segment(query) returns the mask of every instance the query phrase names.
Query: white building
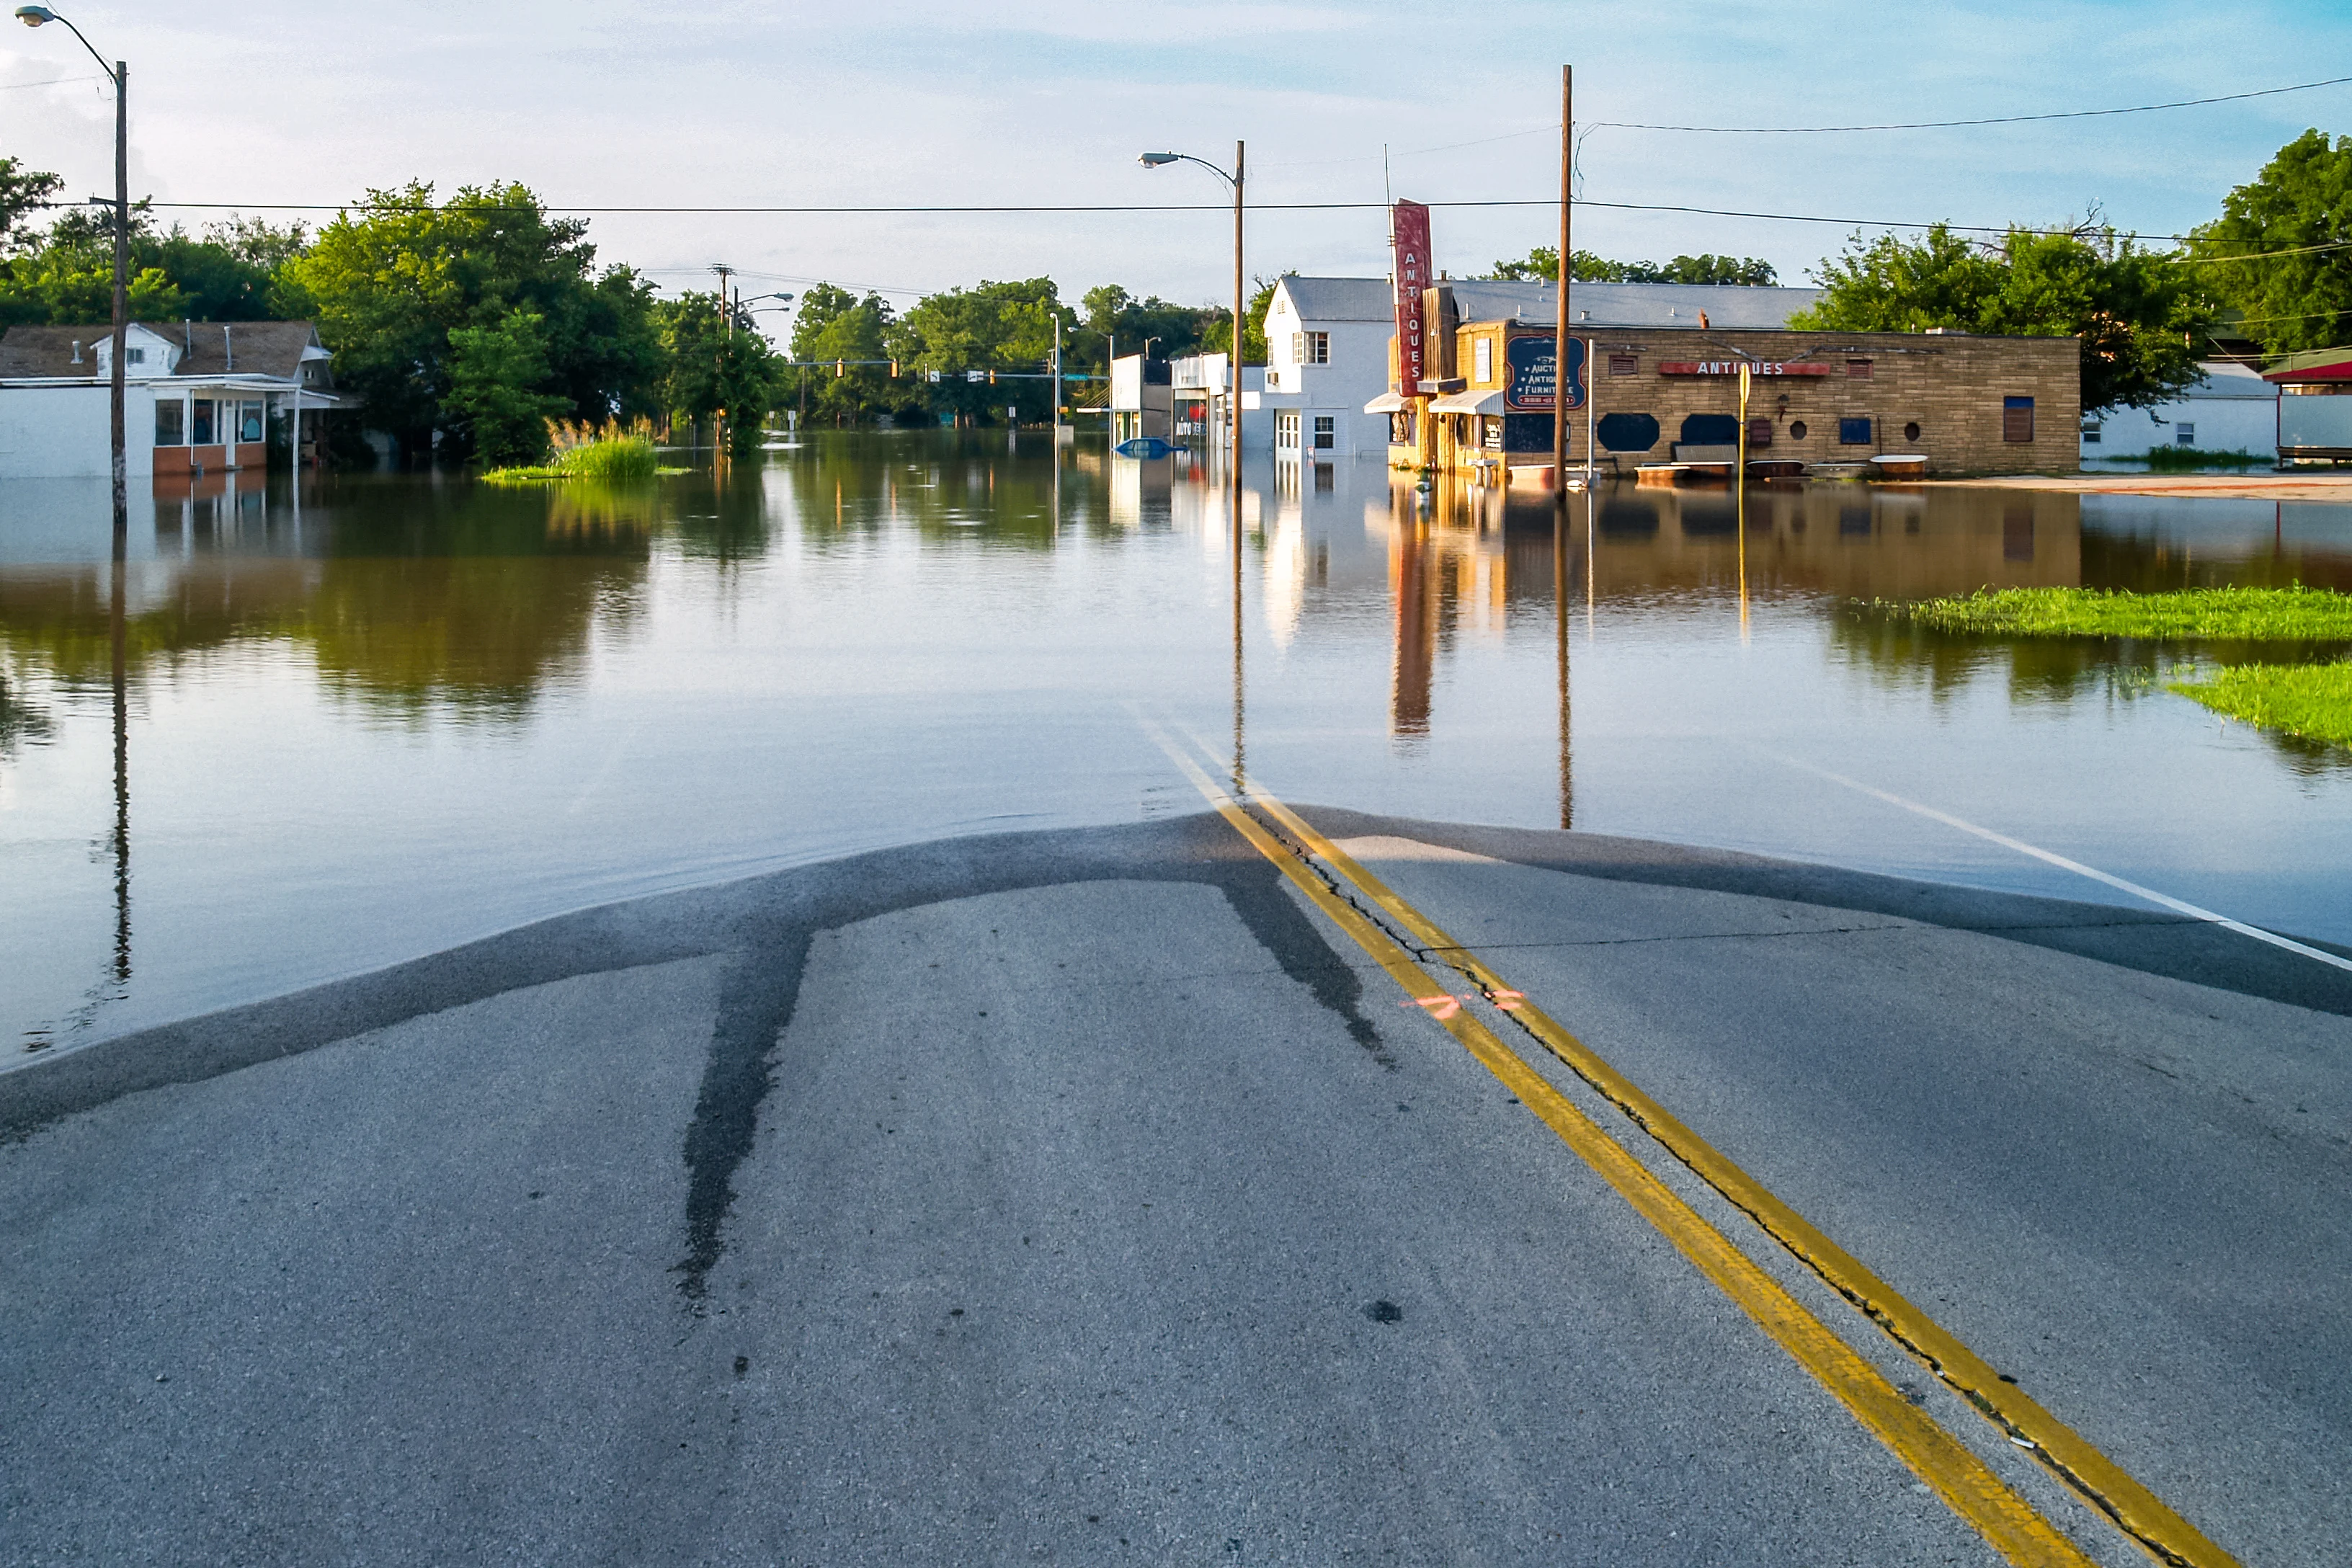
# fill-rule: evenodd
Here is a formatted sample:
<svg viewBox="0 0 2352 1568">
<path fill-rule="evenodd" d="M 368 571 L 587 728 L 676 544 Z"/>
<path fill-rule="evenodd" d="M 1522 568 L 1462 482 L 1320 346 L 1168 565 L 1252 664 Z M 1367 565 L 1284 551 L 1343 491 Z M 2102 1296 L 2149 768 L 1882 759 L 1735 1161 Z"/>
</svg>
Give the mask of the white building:
<svg viewBox="0 0 2352 1568">
<path fill-rule="evenodd" d="M 2245 451 L 2258 457 L 2277 458 L 2280 418 L 2280 388 L 2250 367 L 2234 362 L 2203 362 L 2203 378 L 2177 399 L 2148 409 L 2120 408 L 2084 416 L 2080 449 L 2083 461 L 2144 458 L 2155 448 L 2168 447 L 2216 452 Z"/>
<path fill-rule="evenodd" d="M 259 321 L 229 323 L 131 323 L 126 331 L 126 458 L 130 474 L 141 477 L 266 468 L 270 422 L 299 418 L 302 443 L 316 443 L 316 416 L 340 405 L 328 366 L 330 357 L 310 322 Z M 12 326 L 0 340 L 0 479 L 107 477 L 111 471 L 110 400 L 111 334 L 109 326 Z"/>
<path fill-rule="evenodd" d="M 1394 289 L 1386 279 L 1311 278 L 1287 274 L 1278 279 L 1263 324 L 1269 351 L 1261 406 L 1268 412 L 1274 450 L 1281 458 L 1321 461 L 1357 457 L 1385 458 L 1389 437 L 1387 417 L 1364 412 L 1364 405 L 1388 390 L 1390 341 L 1394 336 Z M 1245 448 L 1255 446 L 1246 421 L 1244 432 Z"/>
</svg>

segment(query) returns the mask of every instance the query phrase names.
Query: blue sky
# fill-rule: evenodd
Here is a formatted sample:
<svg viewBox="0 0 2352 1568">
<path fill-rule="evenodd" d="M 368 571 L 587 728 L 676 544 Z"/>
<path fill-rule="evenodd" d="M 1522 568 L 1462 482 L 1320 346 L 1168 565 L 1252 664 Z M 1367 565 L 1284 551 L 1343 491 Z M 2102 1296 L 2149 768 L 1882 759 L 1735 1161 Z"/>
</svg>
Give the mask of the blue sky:
<svg viewBox="0 0 2352 1568">
<path fill-rule="evenodd" d="M 1199 170 L 1142 171 L 1134 153 L 1164 144 L 1224 160 L 1246 138 L 1255 200 L 1380 200 L 1382 143 L 1391 146 L 1395 194 L 1432 201 L 1546 196 L 1555 188 L 1558 65 L 1577 64 L 1579 121 L 1787 124 L 1927 120 L 2126 105 L 2245 90 L 2351 72 L 2352 4 L 1701 4 L 1659 0 L 1640 6 L 1496 0 L 1472 8 L 1357 0 L 1261 0 L 1254 5 L 896 0 L 674 8 L 598 0 L 346 5 L 248 0 L 236 6 L 95 1 L 66 8 L 101 47 L 131 61 L 135 192 L 184 202 L 340 202 L 375 184 L 521 179 L 556 205 L 1222 200 L 1222 186 Z M 1583 194 L 1591 198 L 1892 219 L 2061 221 L 2096 201 L 2121 226 L 2162 234 L 2210 218 L 2223 194 L 2306 125 L 2352 132 L 2352 86 L 2208 108 L 2041 125 L 1818 137 L 1711 137 L 1599 128 L 1583 145 Z M 1229 230 L 1213 213 L 1105 216 L 598 217 L 591 232 L 604 253 L 686 287 L 709 261 L 730 261 L 769 289 L 815 277 L 909 291 L 1048 272 L 1073 296 L 1103 280 L 1192 300 L 1225 291 Z M 77 195 L 107 188 L 110 108 L 98 81 L 12 87 L 91 72 L 68 34 L 56 26 L 0 36 L 0 151 L 66 174 Z M 1792 282 L 1843 240 L 1842 226 L 1585 209 L 1579 243 L 1621 258 L 1708 249 L 1766 257 Z M 1252 270 L 1381 274 L 1385 225 L 1366 213 L 1262 215 L 1252 223 Z M 1439 212 L 1437 262 L 1459 274 L 1549 237 L 1549 211 Z"/>
</svg>

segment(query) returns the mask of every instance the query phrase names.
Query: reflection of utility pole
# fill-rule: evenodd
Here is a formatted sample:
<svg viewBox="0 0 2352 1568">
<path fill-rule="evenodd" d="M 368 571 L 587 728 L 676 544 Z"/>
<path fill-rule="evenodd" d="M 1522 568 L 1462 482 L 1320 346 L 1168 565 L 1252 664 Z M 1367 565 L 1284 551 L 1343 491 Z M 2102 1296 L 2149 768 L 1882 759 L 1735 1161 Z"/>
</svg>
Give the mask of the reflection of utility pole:
<svg viewBox="0 0 2352 1568">
<path fill-rule="evenodd" d="M 719 297 L 725 325 L 725 338 L 731 342 L 734 326 L 734 314 L 729 297 L 730 280 L 735 269 L 724 264 L 712 264 L 711 270 L 719 277 Z M 724 445 L 723 431 L 726 414 L 723 408 L 714 415 L 714 466 L 720 462 L 720 451 Z M 722 353 L 719 368 L 723 379 L 725 362 Z"/>
<path fill-rule="evenodd" d="M 127 631 L 126 597 L 127 553 L 123 536 L 118 532 L 112 564 L 110 604 L 110 632 L 115 813 L 112 847 L 114 859 L 117 915 L 112 975 L 119 985 L 127 983 L 131 975 L 129 796 L 127 757 Z"/>
</svg>

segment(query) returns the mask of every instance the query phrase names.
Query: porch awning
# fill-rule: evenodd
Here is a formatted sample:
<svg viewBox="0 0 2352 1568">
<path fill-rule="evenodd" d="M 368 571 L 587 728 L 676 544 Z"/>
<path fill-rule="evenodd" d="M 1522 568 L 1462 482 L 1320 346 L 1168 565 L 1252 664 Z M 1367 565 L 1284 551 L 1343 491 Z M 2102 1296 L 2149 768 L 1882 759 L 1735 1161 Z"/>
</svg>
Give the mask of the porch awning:
<svg viewBox="0 0 2352 1568">
<path fill-rule="evenodd" d="M 1430 411 L 1437 413 L 1490 416 L 1500 416 L 1504 411 L 1505 395 L 1501 388 L 1484 392 L 1465 391 L 1433 399 Z"/>
<path fill-rule="evenodd" d="M 1370 414 L 1391 414 L 1403 410 L 1410 405 L 1399 394 L 1392 391 L 1381 395 L 1364 405 L 1363 412 Z"/>
</svg>

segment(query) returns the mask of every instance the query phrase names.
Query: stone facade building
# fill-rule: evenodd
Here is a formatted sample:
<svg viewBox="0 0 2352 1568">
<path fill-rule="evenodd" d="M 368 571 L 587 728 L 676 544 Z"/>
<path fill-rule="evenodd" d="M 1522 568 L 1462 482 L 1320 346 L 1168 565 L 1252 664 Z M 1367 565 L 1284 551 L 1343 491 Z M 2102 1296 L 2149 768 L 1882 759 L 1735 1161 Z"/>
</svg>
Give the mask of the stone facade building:
<svg viewBox="0 0 2352 1568">
<path fill-rule="evenodd" d="M 1703 316 L 1688 326 L 1584 326 L 1571 353 L 1570 464 L 1586 461 L 1589 428 L 1599 467 L 1629 469 L 1648 463 L 1729 461 L 1738 448 L 1738 370 L 1744 362 L 1751 372 L 1747 437 L 1750 458 L 1857 464 L 1883 455 L 1923 454 L 1932 473 L 2070 472 L 2079 468 L 2080 345 L 2073 337 L 1998 337 L 1940 333 L 1846 333 L 1725 327 Z M 1432 374 L 1391 413 L 1391 465 L 1506 479 L 1512 468 L 1548 468 L 1552 450 L 1553 326 L 1548 297 L 1506 320 L 1466 320 L 1433 338 Z M 1454 320 L 1455 301 L 1432 300 L 1428 320 Z M 1589 421 L 1580 392 L 1592 398 Z"/>
</svg>

